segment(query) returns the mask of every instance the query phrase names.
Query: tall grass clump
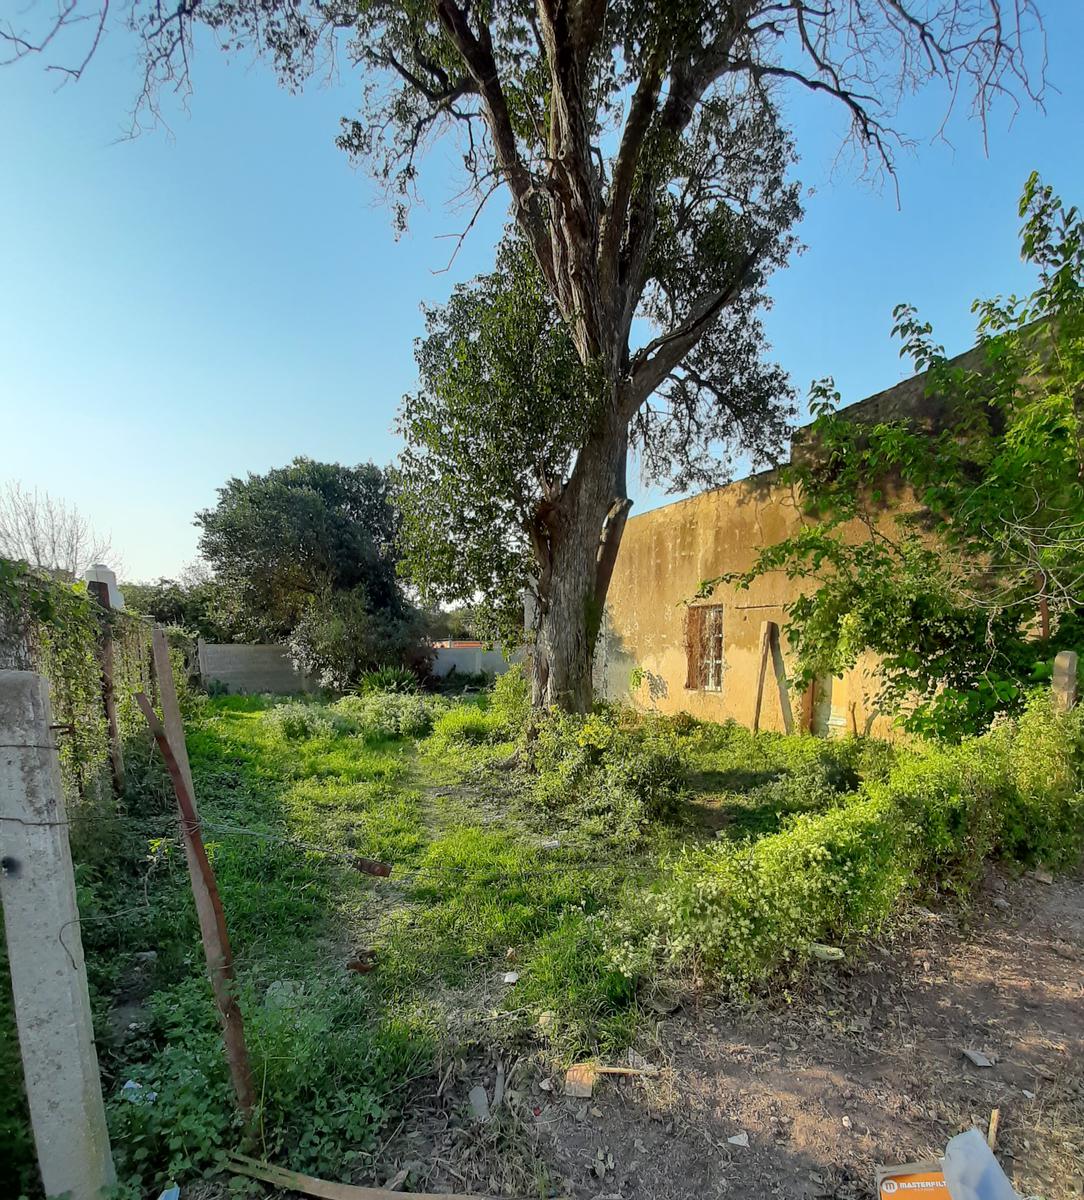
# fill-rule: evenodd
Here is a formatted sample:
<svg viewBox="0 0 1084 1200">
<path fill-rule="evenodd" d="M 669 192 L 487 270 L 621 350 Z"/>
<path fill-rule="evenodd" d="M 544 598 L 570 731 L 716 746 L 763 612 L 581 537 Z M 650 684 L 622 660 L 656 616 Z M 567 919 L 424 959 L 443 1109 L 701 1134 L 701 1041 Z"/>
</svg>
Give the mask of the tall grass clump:
<svg viewBox="0 0 1084 1200">
<path fill-rule="evenodd" d="M 482 695 L 476 701 L 468 700 L 447 708 L 433 723 L 433 733 L 438 743 L 456 743 L 479 746 L 487 744 L 517 741 L 524 735 L 530 712 L 529 684 L 521 664 L 512 664 L 506 672 L 497 677 L 490 692 Z"/>
<path fill-rule="evenodd" d="M 652 824 L 674 817 L 684 794 L 689 764 L 671 727 L 665 721 L 618 708 L 603 707 L 585 716 L 552 711 L 540 716 L 535 725 L 533 746 L 533 797 L 538 806 L 575 824 L 579 832 L 628 841 L 637 838 Z"/>
<path fill-rule="evenodd" d="M 449 708 L 449 702 L 442 697 L 409 692 L 385 691 L 372 691 L 364 694 L 344 697 L 334 705 L 335 712 L 353 723 L 360 735 L 372 740 L 423 737 L 431 731 L 435 720 Z"/>
</svg>

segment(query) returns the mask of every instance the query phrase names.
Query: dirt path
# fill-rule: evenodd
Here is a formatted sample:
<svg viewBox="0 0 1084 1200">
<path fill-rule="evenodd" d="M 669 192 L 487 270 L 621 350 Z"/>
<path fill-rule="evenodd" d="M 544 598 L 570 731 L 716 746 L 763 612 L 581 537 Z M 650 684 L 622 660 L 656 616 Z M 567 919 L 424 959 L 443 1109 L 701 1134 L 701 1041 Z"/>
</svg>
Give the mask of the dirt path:
<svg viewBox="0 0 1084 1200">
<path fill-rule="evenodd" d="M 539 1122 L 539 1150 L 572 1195 L 647 1200 L 712 1197 L 872 1197 L 872 1165 L 935 1156 L 951 1135 L 1002 1110 L 997 1153 L 1021 1194 L 1063 1200 L 1084 1193 L 1084 880 L 1078 877 L 1045 884 L 1031 877 L 1012 882 L 993 876 L 978 904 L 975 926 L 963 930 L 950 915 L 919 912 L 911 929 L 887 947 L 872 946 L 864 963 L 849 970 L 826 968 L 801 997 L 775 1000 L 752 1013 L 709 1007 L 678 1013 L 661 1023 L 652 1053 L 666 1069 L 661 1080 L 647 1084 L 606 1084 L 590 1103 L 562 1100 L 545 1104 Z M 996 1064 L 983 1070 L 964 1062 L 962 1049 L 983 1050 Z M 727 1142 L 745 1133 L 748 1148 Z"/>
</svg>

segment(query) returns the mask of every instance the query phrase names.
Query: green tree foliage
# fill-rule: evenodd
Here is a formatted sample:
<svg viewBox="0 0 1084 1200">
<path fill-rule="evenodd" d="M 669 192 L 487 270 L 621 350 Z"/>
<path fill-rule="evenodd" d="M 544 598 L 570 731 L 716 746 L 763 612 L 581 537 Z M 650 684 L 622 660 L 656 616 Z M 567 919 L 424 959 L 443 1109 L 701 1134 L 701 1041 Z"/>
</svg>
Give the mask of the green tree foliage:
<svg viewBox="0 0 1084 1200">
<path fill-rule="evenodd" d="M 556 319 L 541 280 L 521 246 L 507 241 L 499 252 L 496 272 L 456 288 L 447 305 L 426 311 L 427 336 L 416 347 L 421 387 L 403 401 L 398 426 L 406 444 L 398 465 L 398 503 L 403 519 L 404 562 L 426 601 L 459 604 L 483 603 L 477 619 L 480 630 L 508 639 L 522 630 L 524 594 L 533 572 L 530 537 L 541 502 L 555 498 L 591 421 L 590 375 L 579 363 L 566 328 Z"/>
<path fill-rule="evenodd" d="M 897 307 L 895 331 L 943 415 L 934 432 L 915 419 L 862 425 L 836 413 L 830 381 L 815 387 L 811 453 L 789 470 L 815 519 L 792 538 L 764 550 L 745 581 L 771 570 L 814 585 L 790 607 L 790 637 L 797 651 L 799 683 L 851 668 L 863 650 L 879 654 L 886 683 L 880 700 L 914 731 L 952 737 L 984 728 L 996 713 L 1020 709 L 1028 684 L 1048 675 L 1051 651 L 1080 643 L 1084 575 L 1084 218 L 1033 175 L 1025 186 L 1020 205 L 1023 258 L 1038 267 L 1039 285 L 1032 295 L 977 301 L 978 347 L 963 359 L 949 359 L 911 306 Z M 907 501 L 887 520 L 885 505 Z"/>
<path fill-rule="evenodd" d="M 154 581 L 139 583 L 123 583 L 122 590 L 126 604 L 130 610 L 152 617 L 163 625 L 180 627 L 210 642 L 228 642 L 236 640 L 241 633 L 240 615 L 237 611 L 237 597 L 227 586 L 209 574 L 176 580 L 162 577 Z"/>
<path fill-rule="evenodd" d="M 391 502 L 389 474 L 372 464 L 350 467 L 298 458 L 285 467 L 230 480 L 219 491 L 218 505 L 196 515 L 201 530 L 200 551 L 222 585 L 236 594 L 240 630 L 246 637 L 272 641 L 287 638 L 297 664 L 329 686 L 344 687 L 363 670 L 389 662 L 404 662 L 421 657 L 419 618 L 402 591 L 397 575 L 397 515 Z"/>
</svg>

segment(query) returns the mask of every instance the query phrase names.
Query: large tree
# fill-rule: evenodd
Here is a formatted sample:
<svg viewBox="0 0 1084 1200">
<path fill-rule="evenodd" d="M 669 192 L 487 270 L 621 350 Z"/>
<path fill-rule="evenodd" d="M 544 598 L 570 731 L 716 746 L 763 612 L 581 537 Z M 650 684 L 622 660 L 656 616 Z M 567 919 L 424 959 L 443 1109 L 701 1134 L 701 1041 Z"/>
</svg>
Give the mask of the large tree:
<svg viewBox="0 0 1084 1200">
<path fill-rule="evenodd" d="M 350 467 L 298 457 L 285 467 L 229 480 L 218 492 L 217 505 L 196 514 L 195 522 L 202 529 L 199 551 L 220 579 L 237 588 L 248 633 L 271 638 L 290 634 L 314 599 L 329 591 L 348 591 L 362 584 L 374 608 L 397 606 L 402 602 L 396 576 L 395 538 L 396 516 L 388 497 L 389 486 L 385 471 L 371 464 Z"/>
<path fill-rule="evenodd" d="M 362 113 L 344 123 L 340 143 L 387 182 L 404 221 L 426 147 L 448 131 L 458 132 L 466 181 L 481 205 L 494 190 L 505 189 L 514 221 L 581 363 L 595 377 L 597 409 L 535 522 L 551 565 L 549 593 L 539 595 L 536 698 L 582 707 L 588 696 L 594 613 L 604 599 L 599 564 L 616 554 L 628 505 L 624 478 L 630 435 L 651 397 L 672 380 L 677 408 L 690 404 L 692 416 L 668 428 L 677 440 L 725 383 L 726 355 L 714 340 L 732 307 L 747 300 L 785 255 L 796 202 L 783 183 L 787 143 L 766 131 L 775 122 L 769 91 L 784 82 L 832 97 L 848 112 L 858 144 L 887 166 L 898 140 L 892 124 L 897 100 L 929 80 L 944 80 L 950 96 L 969 95 L 981 117 L 998 93 L 1032 93 L 1024 44 L 1038 22 L 1034 0 L 602 0 L 189 0 L 145 6 L 128 0 L 127 17 L 143 41 L 146 67 L 145 101 L 152 107 L 162 85 L 186 88 L 195 28 L 203 24 L 228 46 L 255 47 L 271 56 L 284 79 L 295 86 L 344 47 L 364 78 Z M 106 0 L 71 0 L 39 31 L 0 26 L 16 57 L 53 49 L 83 21 L 91 49 L 105 23 Z M 732 190 L 732 165 L 755 145 L 765 148 L 757 186 Z M 638 316 L 651 326 L 642 339 L 635 334 Z M 67 66 L 75 74 L 84 67 L 78 55 Z"/>
<path fill-rule="evenodd" d="M 477 601 L 478 630 L 505 640 L 521 637 L 526 606 L 528 619 L 550 603 L 560 587 L 561 556 L 553 551 L 561 532 L 551 527 L 565 485 L 604 405 L 594 373 L 580 363 L 566 327 L 558 318 L 536 267 L 522 243 L 508 240 L 499 250 L 496 270 L 456 289 L 447 305 L 427 311 L 427 334 L 416 347 L 421 387 L 404 398 L 398 426 L 406 444 L 400 460 L 397 500 L 401 510 L 404 562 L 427 600 L 465 604 Z M 749 293 L 716 325 L 709 343 L 720 364 L 709 390 L 705 376 L 692 379 L 696 359 L 640 411 L 631 431 L 645 474 L 676 487 L 714 483 L 727 472 L 731 451 L 740 448 L 758 460 L 771 457 L 785 435 L 789 390 L 781 369 L 762 363 L 763 333 L 753 311 L 756 293 Z M 613 553 L 595 552 L 596 539 L 584 543 L 594 554 L 593 571 L 580 594 L 586 646 L 593 640 L 614 561 Z M 603 537 L 619 537 L 620 510 L 611 514 Z M 536 671 L 536 699 L 547 701 L 545 676 Z M 581 577 L 569 576 L 574 587 L 583 586 Z M 585 705 L 589 696 L 570 697 Z"/>
</svg>

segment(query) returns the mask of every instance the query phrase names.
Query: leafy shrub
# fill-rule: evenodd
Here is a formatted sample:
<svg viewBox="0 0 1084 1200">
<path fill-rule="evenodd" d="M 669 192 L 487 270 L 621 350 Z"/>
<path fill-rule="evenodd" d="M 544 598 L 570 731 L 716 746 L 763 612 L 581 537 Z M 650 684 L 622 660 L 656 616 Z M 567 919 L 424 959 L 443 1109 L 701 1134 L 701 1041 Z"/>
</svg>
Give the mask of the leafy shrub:
<svg viewBox="0 0 1084 1200">
<path fill-rule="evenodd" d="M 384 693 L 412 693 L 418 691 L 418 681 L 414 673 L 406 667 L 390 665 L 386 665 L 376 669 L 365 672 L 360 676 L 356 690 L 362 695 L 375 692 Z"/>
<path fill-rule="evenodd" d="M 1075 860 L 1084 845 L 1084 796 L 1081 791 L 1084 750 L 1080 713 L 1058 714 L 1046 693 L 1031 697 L 1019 718 L 1005 720 L 985 735 L 963 741 L 958 746 L 924 746 L 902 755 L 884 783 L 869 788 L 881 788 L 908 818 L 924 857 L 922 868 L 925 880 L 958 892 L 966 891 L 981 875 L 984 860 L 994 853 L 1023 862 L 1040 860 L 1061 866 Z"/>
<path fill-rule="evenodd" d="M 997 845 L 999 813 L 1007 806 L 1009 784 L 1001 757 L 981 739 L 973 739 L 952 748 L 934 748 L 903 756 L 885 782 L 868 784 L 867 792 L 891 805 L 907 823 L 918 868 L 917 883 L 962 894 L 970 890 L 980 877 L 986 860 Z"/>
<path fill-rule="evenodd" d="M 675 733 L 681 736 L 689 735 L 701 727 L 702 723 L 685 710 L 672 715 L 667 718 Z"/>
<path fill-rule="evenodd" d="M 355 725 L 349 718 L 322 705 L 294 701 L 278 705 L 267 712 L 265 719 L 283 739 L 294 741 L 323 737 L 331 737 L 354 731 Z"/>
<path fill-rule="evenodd" d="M 0 1094 L 0 1194 L 14 1196 L 29 1193 L 37 1174 L 34 1157 L 34 1149 L 23 1085 L 22 1064 L 17 1037 L 9 978 L 6 946 L 0 939 L 0 1071 L 7 1082 Z"/>
<path fill-rule="evenodd" d="M 289 657 L 297 669 L 316 679 L 321 687 L 343 692 L 366 671 L 382 670 L 381 663 L 397 659 L 402 663 L 424 662 L 428 651 L 423 638 L 423 627 L 419 614 L 408 606 L 375 607 L 365 587 L 361 585 L 347 590 L 324 591 L 312 598 L 286 640 Z"/>
<path fill-rule="evenodd" d="M 500 740 L 505 728 L 498 716 L 486 709 L 472 704 L 461 704 L 449 709 L 436 718 L 433 724 L 433 733 L 436 738 L 452 742 L 458 742 L 478 745 Z"/>
<path fill-rule="evenodd" d="M 742 989 L 788 964 L 795 965 L 815 942 L 837 943 L 875 930 L 891 912 L 911 875 L 906 846 L 906 824 L 887 798 L 860 799 L 822 814 L 796 816 L 785 831 L 742 845 L 725 844 L 687 853 L 675 862 L 667 883 L 643 908 L 652 927 L 645 942 L 635 937 L 635 918 L 614 958 L 627 970 L 642 969 L 645 952 L 673 961 L 690 960 Z"/>
<path fill-rule="evenodd" d="M 520 662 L 509 666 L 506 672 L 496 677 L 489 700 L 488 709 L 500 723 L 508 736 L 513 738 L 522 733 L 528 721 L 531 705 L 531 687 L 524 668 Z"/>
<path fill-rule="evenodd" d="M 812 739 L 791 739 L 788 753 L 804 764 L 760 786 L 786 792 L 822 775 L 826 811 L 793 815 L 779 832 L 746 843 L 721 842 L 684 853 L 645 904 L 630 908 L 614 927 L 619 936 L 613 952 L 614 963 L 627 972 L 643 971 L 658 961 L 693 962 L 743 988 L 807 959 L 810 942 L 842 943 L 866 935 L 883 922 L 906 893 L 935 888 L 963 896 L 978 881 L 990 856 L 997 853 L 1022 861 L 1072 862 L 1084 847 L 1084 799 L 1081 789 L 1084 742 L 1081 713 L 1055 713 L 1047 695 L 1031 699 L 1020 717 L 957 745 L 921 745 L 895 753 L 887 770 L 869 769 L 857 793 L 833 793 L 829 768 L 861 763 L 868 750 L 855 742 L 837 758 L 838 749 L 819 749 Z M 723 729 L 710 736 L 739 744 L 745 735 Z"/>
<path fill-rule="evenodd" d="M 1069 866 L 1084 850 L 1084 795 L 1082 773 L 1084 762 L 1084 711 L 1079 707 L 1067 714 L 1056 713 L 1048 693 L 1033 694 L 1019 720 L 999 726 L 988 736 L 1005 757 L 1012 788 L 1000 816 L 999 847 L 1004 856 L 1025 861 L 1041 861 L 1053 866 Z"/>
<path fill-rule="evenodd" d="M 351 722 L 360 734 L 373 740 L 424 736 L 431 731 L 435 718 L 445 710 L 447 702 L 440 697 L 404 692 L 370 692 L 363 695 L 345 697 L 334 705 L 336 711 Z"/>
<path fill-rule="evenodd" d="M 620 709 L 603 709 L 585 717 L 553 711 L 544 715 L 536 725 L 534 748 L 536 774 L 534 799 L 547 809 L 573 815 L 581 830 L 624 839 L 636 838 L 648 824 L 674 815 L 683 794 L 688 765 L 668 724 L 654 717 L 642 718 Z"/>
</svg>

